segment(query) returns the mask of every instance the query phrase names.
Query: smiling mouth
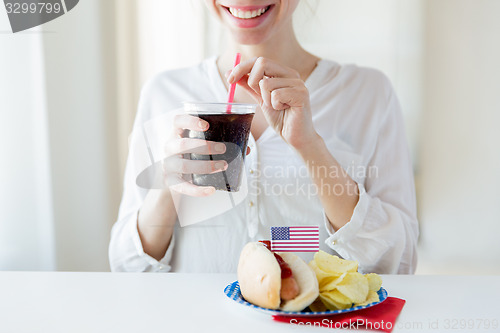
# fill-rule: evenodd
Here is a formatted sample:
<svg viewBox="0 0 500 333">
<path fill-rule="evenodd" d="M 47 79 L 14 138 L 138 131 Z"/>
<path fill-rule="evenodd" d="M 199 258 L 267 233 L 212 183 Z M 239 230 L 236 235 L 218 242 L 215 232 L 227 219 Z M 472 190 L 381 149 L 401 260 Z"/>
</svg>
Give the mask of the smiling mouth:
<svg viewBox="0 0 500 333">
<path fill-rule="evenodd" d="M 258 17 L 262 15 L 268 11 L 271 7 L 271 5 L 269 5 L 269 6 L 253 10 L 244 10 L 236 8 L 229 7 L 225 7 L 232 16 L 236 18 L 243 19 L 253 19 Z"/>
</svg>

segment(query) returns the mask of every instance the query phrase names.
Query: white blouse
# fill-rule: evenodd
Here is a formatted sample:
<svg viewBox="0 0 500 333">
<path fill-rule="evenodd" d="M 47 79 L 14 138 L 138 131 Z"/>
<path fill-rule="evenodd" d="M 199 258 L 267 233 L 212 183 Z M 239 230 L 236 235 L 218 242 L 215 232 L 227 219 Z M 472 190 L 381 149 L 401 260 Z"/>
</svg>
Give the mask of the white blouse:
<svg viewBox="0 0 500 333">
<path fill-rule="evenodd" d="M 137 215 L 148 190 L 137 186 L 136 177 L 154 161 L 163 159 L 162 147 L 171 117 L 181 107 L 183 101 L 226 101 L 227 91 L 212 57 L 193 67 L 162 72 L 144 86 L 135 123 L 125 175 L 123 196 L 118 218 L 113 228 L 109 250 L 111 271 L 185 272 L 235 272 L 242 247 L 248 242 L 270 239 L 270 226 L 320 225 L 320 249 L 347 259 L 359 261 L 360 272 L 395 273 L 414 273 L 416 265 L 416 245 L 419 232 L 416 214 L 416 202 L 412 169 L 399 102 L 388 79 L 380 71 L 349 65 L 340 65 L 330 60 L 321 60 L 306 82 L 310 94 L 313 122 L 316 130 L 324 140 L 330 152 L 354 180 L 358 183 L 360 196 L 351 219 L 344 227 L 335 232 L 329 224 L 305 165 L 298 154 L 283 141 L 279 135 L 268 128 L 257 141 L 250 135 L 249 143 L 252 152 L 245 159 L 245 177 L 241 190 L 230 197 L 228 193 L 220 191 L 208 198 L 176 197 L 176 208 L 179 218 L 170 245 L 163 259 L 158 261 L 144 253 L 137 228 Z M 314 253 L 299 253 L 308 263 Z"/>
</svg>

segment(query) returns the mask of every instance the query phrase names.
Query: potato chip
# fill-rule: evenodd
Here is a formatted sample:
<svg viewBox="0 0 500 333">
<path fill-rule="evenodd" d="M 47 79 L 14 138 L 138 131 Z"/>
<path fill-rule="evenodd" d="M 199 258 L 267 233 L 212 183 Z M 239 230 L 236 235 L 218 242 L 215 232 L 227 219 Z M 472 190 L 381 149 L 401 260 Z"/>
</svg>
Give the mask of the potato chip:
<svg viewBox="0 0 500 333">
<path fill-rule="evenodd" d="M 333 290 L 331 291 L 321 293 L 325 296 L 325 297 L 334 301 L 341 304 L 346 304 L 351 305 L 352 303 L 352 301 L 347 297 L 341 293 L 337 290 Z"/>
<path fill-rule="evenodd" d="M 367 305 L 374 302 L 378 302 L 380 301 L 378 293 L 370 290 L 368 294 L 367 298 L 364 302 L 360 303 L 356 303 L 355 306 L 362 306 Z"/>
<path fill-rule="evenodd" d="M 310 310 L 314 312 L 323 312 L 327 310 L 328 310 L 324 303 L 321 300 L 319 296 L 311 305 L 309 305 Z"/>
<path fill-rule="evenodd" d="M 382 285 L 382 280 L 380 276 L 374 273 L 370 273 L 365 275 L 368 281 L 369 289 L 371 291 L 377 292 L 381 287 Z"/>
<path fill-rule="evenodd" d="M 321 250 L 314 255 L 314 260 L 318 268 L 325 272 L 330 273 L 336 274 L 340 275 L 346 272 L 356 272 L 358 268 L 358 263 L 355 261 L 344 260 L 336 256 L 331 255 Z"/>
<path fill-rule="evenodd" d="M 332 310 L 346 309 L 356 305 L 365 305 L 379 301 L 379 297 L 377 293 L 382 284 L 382 280 L 379 275 L 372 273 L 365 275 L 357 272 L 358 266 L 358 262 L 341 259 L 337 256 L 331 255 L 323 251 L 319 251 L 314 255 L 314 259 L 308 264 L 315 273 L 318 281 L 320 294 L 318 299 L 310 306 L 310 309 L 315 312 L 325 311 L 325 309 Z"/>
<path fill-rule="evenodd" d="M 319 291 L 321 292 L 326 291 L 330 291 L 335 289 L 337 285 L 341 282 L 346 275 L 348 273 L 345 273 L 340 276 L 333 276 L 323 279 L 322 283 L 319 284 Z"/>
<path fill-rule="evenodd" d="M 309 261 L 309 266 L 315 273 L 319 284 L 322 284 L 324 280 L 332 277 L 332 273 L 330 273 L 326 272 L 319 268 L 314 260 L 313 259 L 310 263 Z M 337 277 L 341 275 L 341 273 L 333 275 L 333 277 Z"/>
<path fill-rule="evenodd" d="M 326 307 L 330 310 L 337 310 L 350 308 L 352 306 L 352 302 L 347 297 L 342 294 L 337 290 L 332 290 L 332 291 L 320 293 L 320 298 Z"/>
<path fill-rule="evenodd" d="M 369 287 L 367 278 L 362 274 L 357 272 L 353 273 L 352 272 L 346 274 L 342 281 L 336 286 L 337 290 L 349 299 L 353 303 L 361 303 L 365 301 L 368 295 Z"/>
</svg>

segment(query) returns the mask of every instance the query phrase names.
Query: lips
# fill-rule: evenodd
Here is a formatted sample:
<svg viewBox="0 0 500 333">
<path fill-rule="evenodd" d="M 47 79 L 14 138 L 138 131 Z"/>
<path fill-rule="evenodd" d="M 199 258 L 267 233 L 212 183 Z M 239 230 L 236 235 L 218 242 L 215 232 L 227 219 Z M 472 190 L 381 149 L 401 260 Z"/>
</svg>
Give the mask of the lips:
<svg viewBox="0 0 500 333">
<path fill-rule="evenodd" d="M 266 6 L 222 6 L 225 10 L 226 14 L 232 23 L 236 26 L 240 28 L 253 28 L 259 26 L 267 18 L 275 5 L 268 5 Z"/>
</svg>

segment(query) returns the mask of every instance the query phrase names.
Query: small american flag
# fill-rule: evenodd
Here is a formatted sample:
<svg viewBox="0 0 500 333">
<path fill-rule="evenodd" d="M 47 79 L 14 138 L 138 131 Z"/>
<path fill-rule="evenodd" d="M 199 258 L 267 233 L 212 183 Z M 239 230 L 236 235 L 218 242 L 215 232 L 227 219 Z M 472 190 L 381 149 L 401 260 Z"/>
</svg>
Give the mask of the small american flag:
<svg viewBox="0 0 500 333">
<path fill-rule="evenodd" d="M 319 251 L 319 226 L 294 226 L 290 227 L 271 227 L 271 251 L 290 252 L 315 252 Z"/>
</svg>

